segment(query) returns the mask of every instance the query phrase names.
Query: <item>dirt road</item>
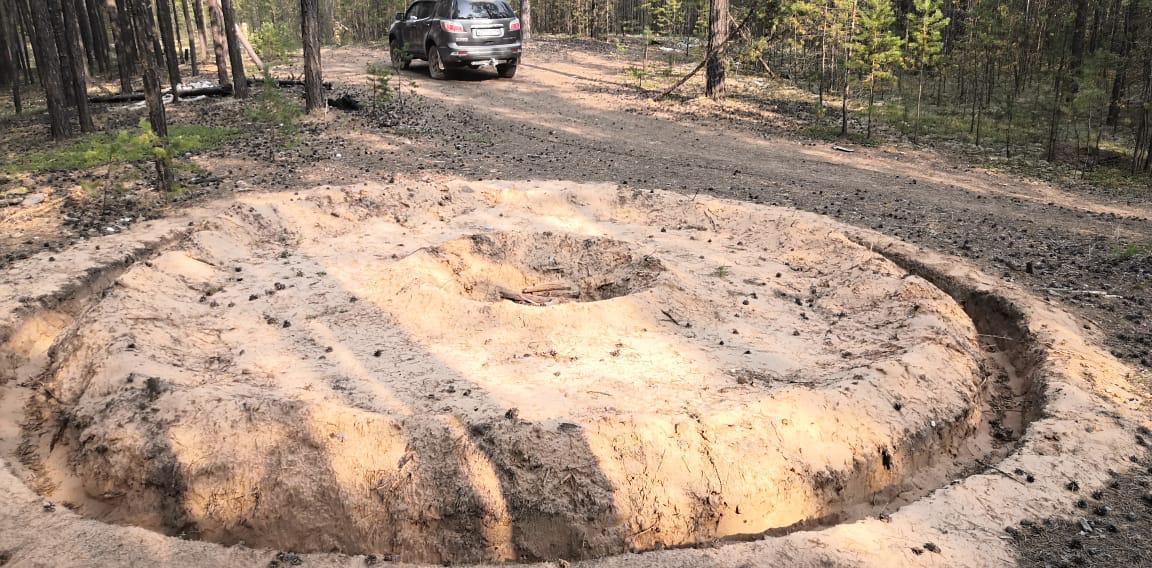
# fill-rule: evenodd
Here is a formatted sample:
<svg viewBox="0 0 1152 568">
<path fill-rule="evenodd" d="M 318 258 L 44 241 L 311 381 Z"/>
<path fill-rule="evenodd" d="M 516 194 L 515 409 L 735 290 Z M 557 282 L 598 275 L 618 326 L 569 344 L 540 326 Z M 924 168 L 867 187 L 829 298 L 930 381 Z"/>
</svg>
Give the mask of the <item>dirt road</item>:
<svg viewBox="0 0 1152 568">
<path fill-rule="evenodd" d="M 1152 242 L 1152 209 L 1149 197 L 1118 200 L 1070 193 L 1045 184 L 972 168 L 928 151 L 858 148 L 851 153 L 834 150 L 833 145 L 792 135 L 769 110 L 735 101 L 721 106 L 705 101 L 655 103 L 634 88 L 622 84 L 629 58 L 568 43 L 538 41 L 514 80 L 499 80 L 493 71 L 459 71 L 451 81 L 432 81 L 420 62 L 401 74 L 403 88 L 431 100 L 432 116 L 422 119 L 435 136 L 413 137 L 413 143 L 394 150 L 401 166 L 478 179 L 551 179 L 601 181 L 731 197 L 811 211 L 974 260 L 991 273 L 1025 285 L 1059 303 L 1098 328 L 1115 354 L 1144 368 L 1152 367 L 1152 332 L 1146 313 L 1152 294 L 1152 256 L 1123 253 L 1126 247 Z M 356 48 L 330 51 L 326 60 L 329 77 L 348 83 L 362 82 L 367 63 L 388 61 L 386 52 Z"/>
</svg>

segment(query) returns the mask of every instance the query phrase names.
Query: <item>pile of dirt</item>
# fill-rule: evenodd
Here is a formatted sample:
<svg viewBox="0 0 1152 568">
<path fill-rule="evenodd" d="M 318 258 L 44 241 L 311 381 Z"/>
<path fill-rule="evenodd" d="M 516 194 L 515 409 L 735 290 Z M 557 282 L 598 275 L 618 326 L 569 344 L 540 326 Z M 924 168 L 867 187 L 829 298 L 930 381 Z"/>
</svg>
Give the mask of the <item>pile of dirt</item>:
<svg viewBox="0 0 1152 568">
<path fill-rule="evenodd" d="M 88 517 L 211 541 L 301 551 L 387 554 L 414 561 L 455 562 L 579 558 L 695 544 L 877 514 L 922 496 L 1020 436 L 1019 426 L 998 446 L 986 424 L 1013 419 L 986 414 L 997 363 L 983 350 L 968 314 L 947 294 L 810 216 L 776 209 L 604 186 L 459 184 L 415 189 L 393 186 L 248 196 L 199 221 L 183 241 L 128 269 L 57 346 L 41 392 L 27 406 L 22 454 L 32 485 L 46 497 Z"/>
</svg>

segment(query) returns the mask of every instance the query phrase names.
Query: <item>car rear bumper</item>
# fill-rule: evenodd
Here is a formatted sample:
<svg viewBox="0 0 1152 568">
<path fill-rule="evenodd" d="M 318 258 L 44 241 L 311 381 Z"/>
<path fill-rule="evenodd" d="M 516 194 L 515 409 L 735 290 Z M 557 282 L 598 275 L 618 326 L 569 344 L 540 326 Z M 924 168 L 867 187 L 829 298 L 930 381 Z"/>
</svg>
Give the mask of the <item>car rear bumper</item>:
<svg viewBox="0 0 1152 568">
<path fill-rule="evenodd" d="M 474 46 L 450 44 L 446 47 L 438 47 L 442 61 L 447 65 L 463 65 L 489 62 L 494 60 L 499 63 L 519 60 L 522 54 L 522 45 L 518 43 L 489 46 Z"/>
</svg>

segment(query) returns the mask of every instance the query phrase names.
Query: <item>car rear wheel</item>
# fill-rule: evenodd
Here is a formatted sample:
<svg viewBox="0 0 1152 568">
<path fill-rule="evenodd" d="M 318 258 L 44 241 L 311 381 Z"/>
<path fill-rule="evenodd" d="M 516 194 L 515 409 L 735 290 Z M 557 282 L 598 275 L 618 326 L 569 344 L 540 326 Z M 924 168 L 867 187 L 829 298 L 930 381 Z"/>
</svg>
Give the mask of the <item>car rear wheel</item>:
<svg viewBox="0 0 1152 568">
<path fill-rule="evenodd" d="M 403 48 L 397 41 L 392 41 L 390 44 L 390 56 L 393 67 L 399 70 L 408 69 L 412 60 L 406 56 Z"/>
<path fill-rule="evenodd" d="M 518 65 L 517 63 L 506 63 L 504 64 L 500 64 L 496 66 L 499 77 L 504 78 L 513 78 L 516 73 Z"/>
<path fill-rule="evenodd" d="M 439 80 L 445 79 L 446 75 L 446 70 L 441 59 L 438 49 L 434 45 L 428 46 L 428 54 L 429 73 L 432 79 Z"/>
</svg>

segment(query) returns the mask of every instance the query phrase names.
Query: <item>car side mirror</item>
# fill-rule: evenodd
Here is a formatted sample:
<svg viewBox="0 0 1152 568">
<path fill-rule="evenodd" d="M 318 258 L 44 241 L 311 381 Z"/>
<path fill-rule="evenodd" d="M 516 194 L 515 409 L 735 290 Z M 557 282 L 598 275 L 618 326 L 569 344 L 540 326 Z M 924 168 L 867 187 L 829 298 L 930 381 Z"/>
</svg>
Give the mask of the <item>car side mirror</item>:
<svg viewBox="0 0 1152 568">
<path fill-rule="evenodd" d="M 403 20 L 404 14 L 402 13 L 396 13 L 395 15 L 395 19 L 396 21 L 400 21 Z"/>
</svg>

